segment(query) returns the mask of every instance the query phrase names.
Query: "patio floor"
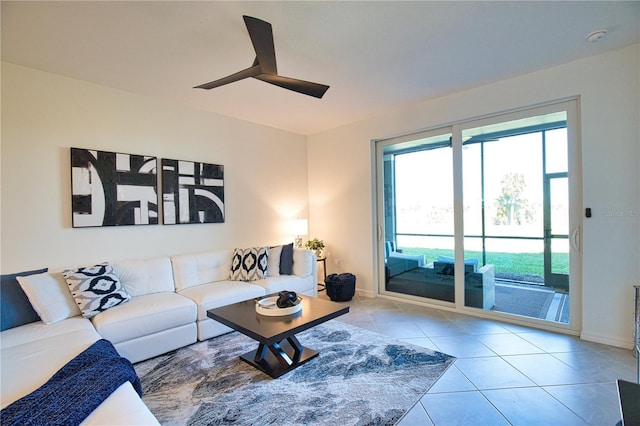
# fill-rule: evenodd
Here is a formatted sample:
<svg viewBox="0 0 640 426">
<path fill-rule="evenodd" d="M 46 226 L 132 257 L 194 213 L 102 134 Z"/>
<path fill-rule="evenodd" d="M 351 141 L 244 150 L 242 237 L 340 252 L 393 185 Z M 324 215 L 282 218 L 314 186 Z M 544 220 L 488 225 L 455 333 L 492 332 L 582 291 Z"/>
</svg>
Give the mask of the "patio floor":
<svg viewBox="0 0 640 426">
<path fill-rule="evenodd" d="M 501 279 L 495 279 L 495 306 L 490 310 L 556 322 L 569 323 L 569 295 L 561 292 L 556 292 L 551 288 L 540 285 L 522 283 Z M 440 294 L 431 290 L 415 271 L 406 272 L 390 278 L 386 288 L 393 292 L 429 298 L 430 297 L 440 300 L 453 301 L 453 290 Z"/>
<path fill-rule="evenodd" d="M 496 298 L 496 303 L 492 310 L 500 312 L 508 313 L 557 322 L 568 323 L 569 319 L 569 294 L 554 291 L 553 289 L 537 285 L 525 284 L 510 281 L 500 280 L 496 280 L 495 284 Z"/>
</svg>

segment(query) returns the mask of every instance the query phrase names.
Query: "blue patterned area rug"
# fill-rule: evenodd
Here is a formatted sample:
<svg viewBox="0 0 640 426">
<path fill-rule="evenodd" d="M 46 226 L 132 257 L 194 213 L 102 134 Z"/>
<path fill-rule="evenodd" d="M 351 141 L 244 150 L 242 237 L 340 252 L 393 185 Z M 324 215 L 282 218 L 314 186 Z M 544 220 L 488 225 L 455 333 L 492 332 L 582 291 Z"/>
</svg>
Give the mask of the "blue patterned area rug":
<svg viewBox="0 0 640 426">
<path fill-rule="evenodd" d="M 239 356 L 257 347 L 257 342 L 239 333 L 235 332 L 189 346 L 134 365 L 141 378 L 144 392 L 143 400 L 163 425 L 268 425 L 394 425 L 438 379 L 455 360 L 452 356 L 395 340 L 376 333 L 333 320 L 296 335 L 303 345 L 319 351 L 319 356 L 277 379 L 273 379 L 239 359 Z"/>
</svg>

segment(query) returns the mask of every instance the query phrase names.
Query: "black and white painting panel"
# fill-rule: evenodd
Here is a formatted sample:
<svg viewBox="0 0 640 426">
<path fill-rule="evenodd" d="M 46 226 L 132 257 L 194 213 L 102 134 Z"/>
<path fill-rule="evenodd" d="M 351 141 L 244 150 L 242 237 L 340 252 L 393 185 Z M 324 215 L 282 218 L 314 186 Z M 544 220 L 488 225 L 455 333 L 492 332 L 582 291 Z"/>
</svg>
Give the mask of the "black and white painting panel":
<svg viewBox="0 0 640 426">
<path fill-rule="evenodd" d="M 72 207 L 73 227 L 89 227 L 158 224 L 157 157 L 75 148 L 71 148 Z"/>
<path fill-rule="evenodd" d="M 197 162 L 166 159 L 162 159 L 163 214 L 164 224 L 218 223 L 223 223 L 225 218 L 224 201 L 224 166 Z"/>
</svg>

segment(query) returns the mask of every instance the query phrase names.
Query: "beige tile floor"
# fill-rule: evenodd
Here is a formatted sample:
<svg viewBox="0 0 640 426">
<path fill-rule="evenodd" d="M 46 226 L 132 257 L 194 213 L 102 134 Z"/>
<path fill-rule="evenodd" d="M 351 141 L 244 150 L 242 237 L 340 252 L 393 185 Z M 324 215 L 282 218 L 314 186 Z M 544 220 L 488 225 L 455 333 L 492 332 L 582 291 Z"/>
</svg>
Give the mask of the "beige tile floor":
<svg viewBox="0 0 640 426">
<path fill-rule="evenodd" d="M 438 350 L 456 356 L 458 360 L 399 422 L 399 426 L 430 425 L 598 425 L 615 425 L 620 419 L 615 379 L 636 381 L 636 361 L 631 350 L 624 349 L 583 341 L 575 337 L 448 312 L 381 298 L 356 297 L 349 302 L 351 312 L 338 320 L 418 345 Z M 326 298 L 325 292 L 320 292 L 319 297 Z"/>
</svg>

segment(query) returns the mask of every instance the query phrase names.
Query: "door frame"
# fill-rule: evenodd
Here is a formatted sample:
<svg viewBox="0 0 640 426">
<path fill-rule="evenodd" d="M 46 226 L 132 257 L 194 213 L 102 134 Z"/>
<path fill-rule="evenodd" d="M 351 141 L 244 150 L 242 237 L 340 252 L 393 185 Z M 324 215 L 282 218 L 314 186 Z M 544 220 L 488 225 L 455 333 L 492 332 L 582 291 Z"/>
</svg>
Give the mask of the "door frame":
<svg viewBox="0 0 640 426">
<path fill-rule="evenodd" d="M 569 234 L 554 234 L 551 224 L 552 223 L 551 194 L 551 181 L 554 179 L 569 179 L 568 172 L 559 172 L 544 174 L 543 192 L 544 228 L 544 283 L 546 287 L 550 287 L 556 290 L 560 290 L 569 293 L 570 288 L 569 283 L 569 275 L 554 273 L 553 270 L 552 247 L 552 241 L 555 239 L 565 239 L 569 240 Z"/>
</svg>

